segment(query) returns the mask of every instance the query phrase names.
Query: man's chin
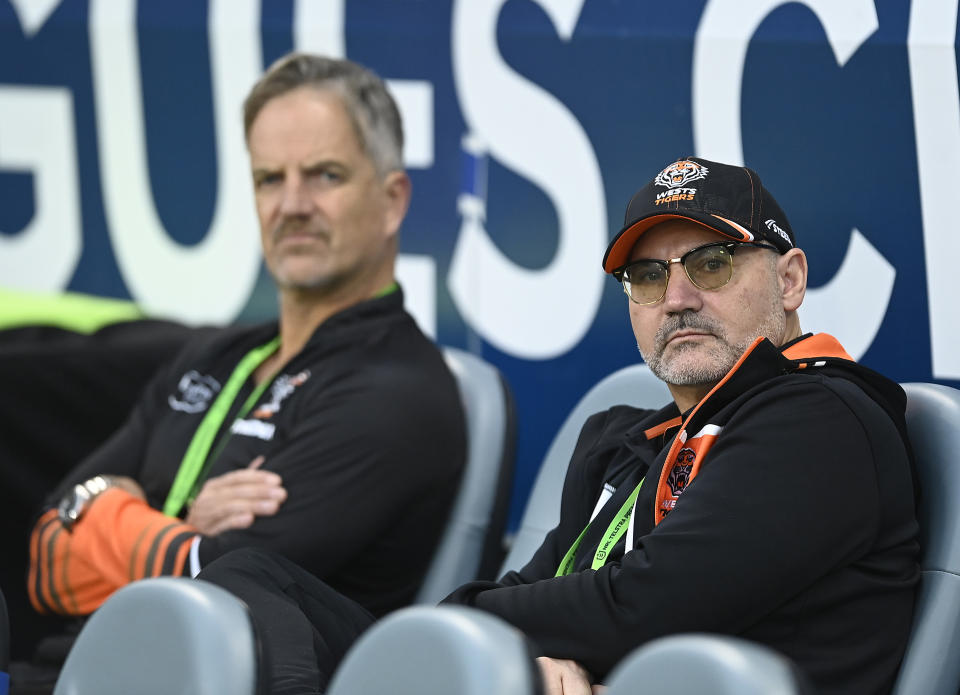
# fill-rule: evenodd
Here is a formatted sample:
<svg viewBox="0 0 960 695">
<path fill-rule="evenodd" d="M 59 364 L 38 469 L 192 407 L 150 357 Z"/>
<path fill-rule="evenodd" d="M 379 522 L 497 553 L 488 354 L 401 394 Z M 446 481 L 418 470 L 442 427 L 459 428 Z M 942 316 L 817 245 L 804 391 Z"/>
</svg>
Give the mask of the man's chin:
<svg viewBox="0 0 960 695">
<path fill-rule="evenodd" d="M 730 355 L 720 355 L 716 349 L 709 349 L 704 346 L 686 342 L 681 349 L 665 351 L 654 374 L 669 384 L 680 386 L 690 386 L 714 384 L 726 374 L 734 363 L 729 360 Z"/>
<path fill-rule="evenodd" d="M 667 384 L 678 386 L 699 386 L 709 384 L 715 384 L 723 375 L 708 371 L 701 368 L 694 369 L 669 369 L 664 371 L 662 379 Z"/>
<path fill-rule="evenodd" d="M 302 259 L 287 259 L 288 262 L 280 264 L 277 268 L 271 269 L 271 274 L 278 288 L 294 290 L 321 290 L 336 283 L 336 276 L 328 271 L 317 267 L 317 264 L 313 264 L 298 262 Z"/>
</svg>

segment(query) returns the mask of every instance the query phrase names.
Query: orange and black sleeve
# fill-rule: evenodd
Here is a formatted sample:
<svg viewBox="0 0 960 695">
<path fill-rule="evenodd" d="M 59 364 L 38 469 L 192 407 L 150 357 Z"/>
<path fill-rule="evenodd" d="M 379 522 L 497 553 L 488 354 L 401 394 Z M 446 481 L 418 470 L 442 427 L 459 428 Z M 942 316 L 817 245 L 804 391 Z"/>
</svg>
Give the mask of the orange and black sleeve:
<svg viewBox="0 0 960 695">
<path fill-rule="evenodd" d="M 50 509 L 42 515 L 34 527 L 30 540 L 30 569 L 28 579 L 28 590 L 33 607 L 39 612 L 69 615 L 85 615 L 94 611 L 116 590 L 134 580 L 162 575 L 181 575 L 187 573 L 187 558 L 192 539 L 199 533 L 194 527 L 151 508 L 145 502 L 123 490 L 112 487 L 97 497 L 81 520 L 68 531 L 59 520 L 56 510 Z"/>
</svg>

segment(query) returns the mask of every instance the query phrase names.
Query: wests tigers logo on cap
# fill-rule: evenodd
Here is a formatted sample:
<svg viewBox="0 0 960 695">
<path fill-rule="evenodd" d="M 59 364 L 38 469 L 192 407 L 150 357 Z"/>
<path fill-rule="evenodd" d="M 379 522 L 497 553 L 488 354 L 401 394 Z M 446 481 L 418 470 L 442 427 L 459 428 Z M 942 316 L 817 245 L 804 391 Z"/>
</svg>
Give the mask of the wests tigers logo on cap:
<svg viewBox="0 0 960 695">
<path fill-rule="evenodd" d="M 681 160 L 670 165 L 664 169 L 656 176 L 654 180 L 656 184 L 669 188 L 673 188 L 681 186 L 692 181 L 705 178 L 709 172 L 708 168 L 696 162 L 685 160 Z"/>
</svg>

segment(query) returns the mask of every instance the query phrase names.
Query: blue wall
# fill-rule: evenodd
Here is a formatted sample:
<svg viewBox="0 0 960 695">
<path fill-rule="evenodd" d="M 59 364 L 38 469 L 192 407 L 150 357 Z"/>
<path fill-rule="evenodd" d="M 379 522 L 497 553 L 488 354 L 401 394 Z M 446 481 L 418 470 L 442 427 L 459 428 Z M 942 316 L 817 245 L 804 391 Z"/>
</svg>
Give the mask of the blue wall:
<svg viewBox="0 0 960 695">
<path fill-rule="evenodd" d="M 396 88 L 406 118 L 414 201 L 403 229 L 401 275 L 418 319 L 440 342 L 473 350 L 499 366 L 513 385 L 519 416 L 517 500 L 523 500 L 553 432 L 580 395 L 597 379 L 638 358 L 619 287 L 599 270 L 605 242 L 619 227 L 628 197 L 667 162 L 685 154 L 745 163 L 759 171 L 786 211 L 811 262 L 811 290 L 800 316 L 805 329 L 833 332 L 866 364 L 900 381 L 921 380 L 960 385 L 960 332 L 953 300 L 960 288 L 960 243 L 955 214 L 960 153 L 960 109 L 956 60 L 957 0 L 807 0 L 720 0 L 661 3 L 620 0 L 281 0 L 0 0 L 0 285 L 52 291 L 65 289 L 136 300 L 153 313 L 195 322 L 259 319 L 274 312 L 273 291 L 261 268 L 239 116 L 241 97 L 265 65 L 294 47 L 346 56 L 374 68 Z"/>
</svg>

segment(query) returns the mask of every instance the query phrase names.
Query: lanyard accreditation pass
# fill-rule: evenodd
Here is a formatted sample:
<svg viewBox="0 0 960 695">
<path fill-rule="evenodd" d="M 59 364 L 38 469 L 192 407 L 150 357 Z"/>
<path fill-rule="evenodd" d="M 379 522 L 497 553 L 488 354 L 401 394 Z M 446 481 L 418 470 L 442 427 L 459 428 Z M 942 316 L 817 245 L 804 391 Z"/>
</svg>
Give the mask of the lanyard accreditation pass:
<svg viewBox="0 0 960 695">
<path fill-rule="evenodd" d="M 596 551 L 590 568 L 596 570 L 602 567 L 606 563 L 610 551 L 627 530 L 637 497 L 643 484 L 642 479 L 625 501 L 608 527 L 603 539 Z M 564 556 L 555 574 L 556 577 L 564 576 L 572 573 L 575 556 L 585 535 L 590 527 L 589 522 Z"/>
<path fill-rule="evenodd" d="M 280 340 L 278 336 L 269 342 L 252 350 L 241 359 L 198 427 L 187 449 L 163 508 L 163 513 L 172 517 L 178 516 L 183 507 L 196 493 L 195 489 L 206 464 L 210 450 L 219 431 L 244 383 L 259 366 L 279 348 Z M 267 379 L 257 386 L 237 414 L 236 419 L 242 419 L 258 400 L 271 380 Z"/>
</svg>

